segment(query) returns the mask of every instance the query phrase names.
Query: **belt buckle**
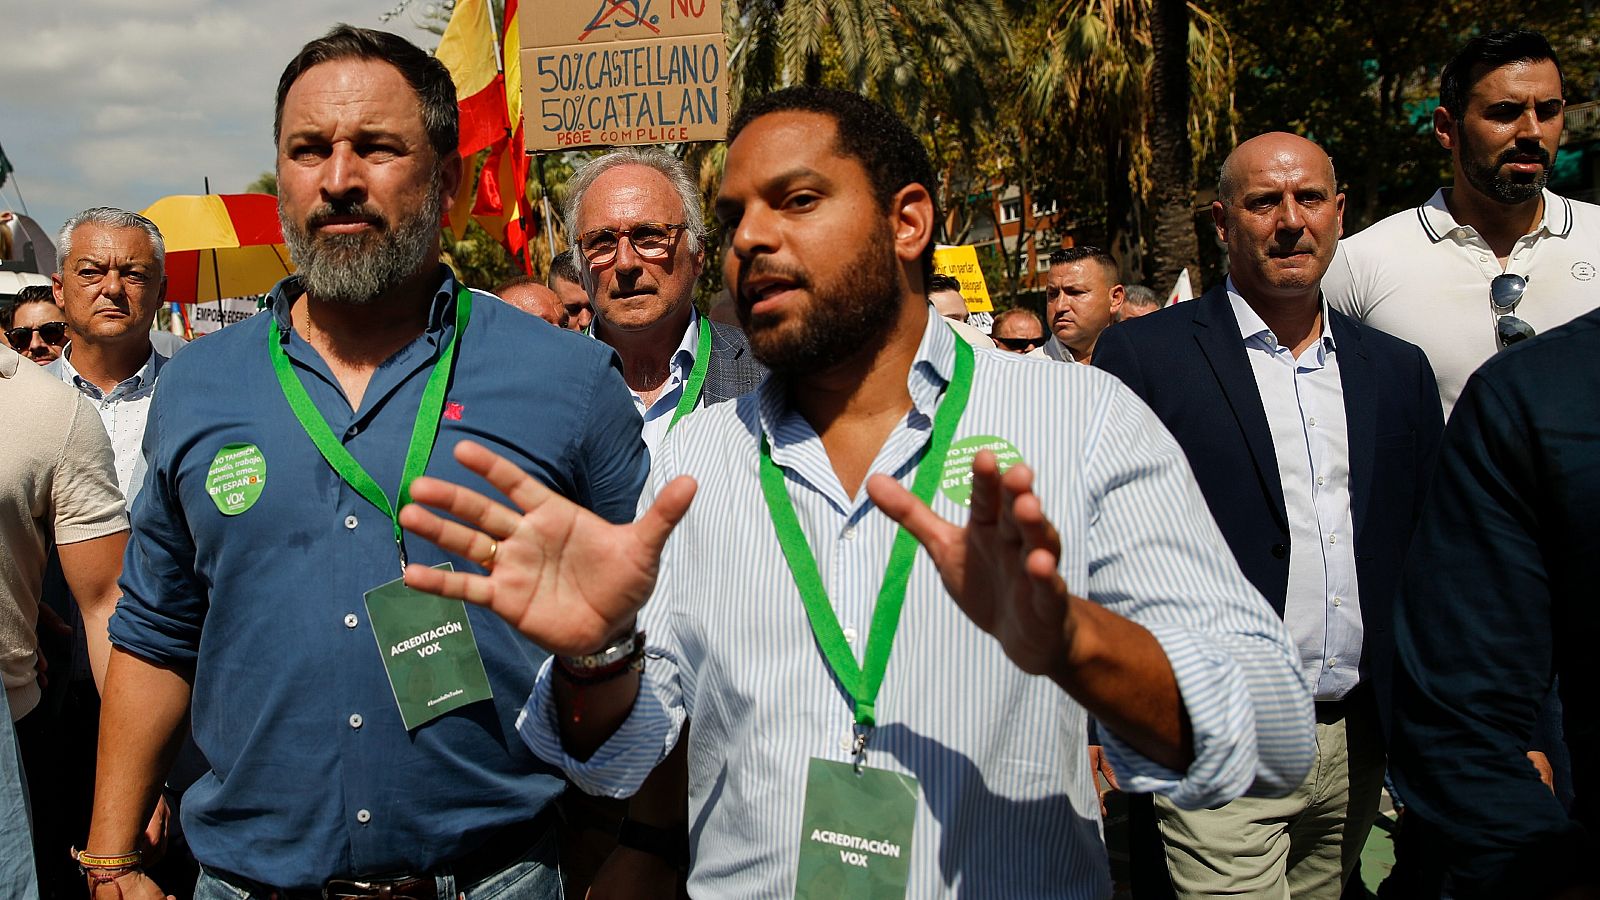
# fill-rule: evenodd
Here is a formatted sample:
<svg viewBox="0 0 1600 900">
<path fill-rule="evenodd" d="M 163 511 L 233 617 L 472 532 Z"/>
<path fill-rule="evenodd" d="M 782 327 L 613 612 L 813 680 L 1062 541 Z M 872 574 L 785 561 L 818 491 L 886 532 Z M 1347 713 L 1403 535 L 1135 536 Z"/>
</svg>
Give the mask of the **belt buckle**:
<svg viewBox="0 0 1600 900">
<path fill-rule="evenodd" d="M 396 897 L 407 897 L 412 895 L 397 892 L 397 888 L 420 882 L 422 878 L 415 876 L 403 876 L 398 878 L 375 880 L 331 879 L 323 885 L 322 894 L 323 900 L 385 900 Z"/>
</svg>

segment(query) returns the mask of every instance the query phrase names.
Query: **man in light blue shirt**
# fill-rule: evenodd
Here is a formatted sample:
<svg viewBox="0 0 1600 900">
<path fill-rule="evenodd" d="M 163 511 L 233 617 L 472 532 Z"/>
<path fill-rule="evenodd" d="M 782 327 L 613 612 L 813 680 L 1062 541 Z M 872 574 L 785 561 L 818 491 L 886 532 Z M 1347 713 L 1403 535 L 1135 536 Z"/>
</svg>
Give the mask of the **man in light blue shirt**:
<svg viewBox="0 0 1600 900">
<path fill-rule="evenodd" d="M 119 484 L 130 509 L 146 475 L 146 464 L 141 450 L 158 375 L 172 353 L 158 351 L 152 342 L 151 325 L 165 298 L 164 242 L 157 226 L 141 214 L 100 206 L 76 214 L 63 225 L 58 239 L 60 270 L 52 276 L 54 293 L 64 312 L 72 340 L 46 370 L 84 393 L 95 405 L 112 441 Z"/>
<path fill-rule="evenodd" d="M 687 717 L 692 894 L 749 897 L 853 895 L 1103 898 L 1110 890 L 1085 745 L 1087 713 L 1100 720 L 1107 747 L 1131 789 L 1165 791 L 1185 806 L 1218 805 L 1244 792 L 1283 793 L 1301 781 L 1312 754 L 1311 708 L 1287 633 L 1230 559 L 1176 445 L 1143 404 L 1102 373 L 969 348 L 928 308 L 923 288 L 931 271 L 932 171 L 917 139 L 885 109 L 845 92 L 803 87 L 768 95 L 735 117 L 717 213 L 730 245 L 723 268 L 756 354 L 774 373 L 757 392 L 688 419 L 660 445 L 640 519 L 613 529 L 524 480 L 486 449 L 463 444 L 456 456 L 520 505 L 527 516 L 440 480 L 419 479 L 401 522 L 418 534 L 490 562 L 489 576 L 407 570 L 409 585 L 487 604 L 562 659 L 544 670 L 518 726 L 526 742 L 588 792 L 629 795 L 678 741 Z M 431 515 L 420 504 L 447 509 L 472 527 Z"/>
<path fill-rule="evenodd" d="M 1290 134 L 1268 134 L 1242 144 L 1224 164 L 1214 218 L 1229 252 L 1230 278 L 1200 299 L 1119 325 L 1103 334 L 1094 364 L 1115 374 L 1147 401 L 1184 448 L 1212 511 L 1244 573 L 1283 617 L 1297 649 L 1300 672 L 1316 701 L 1319 756 L 1313 775 L 1286 799 L 1245 798 L 1218 809 L 1185 810 L 1158 797 L 1156 803 L 1172 886 L 1180 897 L 1240 894 L 1336 900 L 1356 863 L 1375 814 L 1385 762 L 1380 719 L 1392 651 L 1391 604 L 1441 428 L 1432 371 L 1419 349 L 1328 310 L 1318 289 L 1340 233 L 1343 203 L 1330 161 L 1315 144 Z"/>
</svg>

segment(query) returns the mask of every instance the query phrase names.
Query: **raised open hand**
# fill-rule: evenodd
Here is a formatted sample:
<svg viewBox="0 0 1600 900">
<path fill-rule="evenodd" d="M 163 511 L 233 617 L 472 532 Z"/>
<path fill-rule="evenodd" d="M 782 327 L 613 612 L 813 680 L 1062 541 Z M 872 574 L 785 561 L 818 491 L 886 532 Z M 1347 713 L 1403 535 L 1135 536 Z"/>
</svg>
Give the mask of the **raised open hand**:
<svg viewBox="0 0 1600 900">
<path fill-rule="evenodd" d="M 449 552 L 486 563 L 490 573 L 447 572 L 414 563 L 406 567 L 406 584 L 414 589 L 487 606 L 544 649 L 563 656 L 592 653 L 629 629 L 655 586 L 661 552 L 670 533 L 687 511 L 697 488 L 694 480 L 684 475 L 665 486 L 650 509 L 633 524 L 615 525 L 548 489 L 511 462 L 474 442 L 460 441 L 453 452 L 458 462 L 482 476 L 521 509 L 521 514 L 470 489 L 425 476 L 410 484 L 413 502 L 399 511 L 402 527 Z M 423 508 L 425 504 L 461 519 L 456 523 Z"/>
<path fill-rule="evenodd" d="M 904 526 L 926 548 L 958 606 L 981 628 L 999 639 L 1007 655 L 1020 669 L 1031 674 L 1058 675 L 1066 665 L 1072 637 L 1071 612 L 1073 601 L 1059 572 L 1060 538 L 1053 526 L 1045 519 L 1039 499 L 1032 492 L 1032 471 L 1019 463 L 1001 474 L 994 453 L 982 450 L 974 460 L 971 511 L 968 526 L 959 527 L 941 518 L 895 480 L 885 475 L 872 476 L 867 485 L 869 496 L 889 517 Z"/>
</svg>

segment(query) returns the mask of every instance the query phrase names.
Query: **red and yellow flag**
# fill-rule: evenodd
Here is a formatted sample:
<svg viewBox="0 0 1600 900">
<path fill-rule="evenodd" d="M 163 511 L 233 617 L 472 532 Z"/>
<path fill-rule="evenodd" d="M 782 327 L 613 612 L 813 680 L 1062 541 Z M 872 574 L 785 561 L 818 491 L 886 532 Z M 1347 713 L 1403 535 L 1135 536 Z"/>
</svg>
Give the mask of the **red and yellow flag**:
<svg viewBox="0 0 1600 900">
<path fill-rule="evenodd" d="M 527 252 L 528 239 L 525 192 L 528 164 L 523 135 L 520 55 L 514 35 L 519 35 L 518 0 L 506 0 L 500 47 L 503 76 L 504 116 L 508 124 L 506 140 L 493 148 L 481 178 L 473 215 L 482 227 L 500 240 L 525 271 L 532 271 Z"/>
<path fill-rule="evenodd" d="M 506 85 L 496 58 L 500 51 L 492 25 L 489 0 L 458 0 L 435 55 L 449 70 L 456 88 L 460 118 L 460 154 L 464 159 L 504 139 L 510 129 L 507 118 Z"/>
</svg>

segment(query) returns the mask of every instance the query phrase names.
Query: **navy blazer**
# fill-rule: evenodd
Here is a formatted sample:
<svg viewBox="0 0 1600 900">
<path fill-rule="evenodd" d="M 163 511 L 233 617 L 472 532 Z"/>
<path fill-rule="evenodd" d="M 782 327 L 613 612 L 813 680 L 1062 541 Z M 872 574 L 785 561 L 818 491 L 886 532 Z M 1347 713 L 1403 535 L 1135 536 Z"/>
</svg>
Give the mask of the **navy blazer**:
<svg viewBox="0 0 1600 900">
<path fill-rule="evenodd" d="M 1266 415 L 1226 289 L 1219 285 L 1201 298 L 1111 326 L 1099 336 L 1092 363 L 1118 376 L 1150 406 L 1183 447 L 1208 506 L 1244 574 L 1282 617 L 1288 584 L 1290 536 L 1281 481 Z M 1352 515 L 1363 634 L 1361 682 L 1376 686 L 1384 709 L 1393 650 L 1393 603 L 1443 427 L 1442 409 L 1433 372 L 1420 348 L 1329 309 L 1347 417 Z"/>
</svg>

